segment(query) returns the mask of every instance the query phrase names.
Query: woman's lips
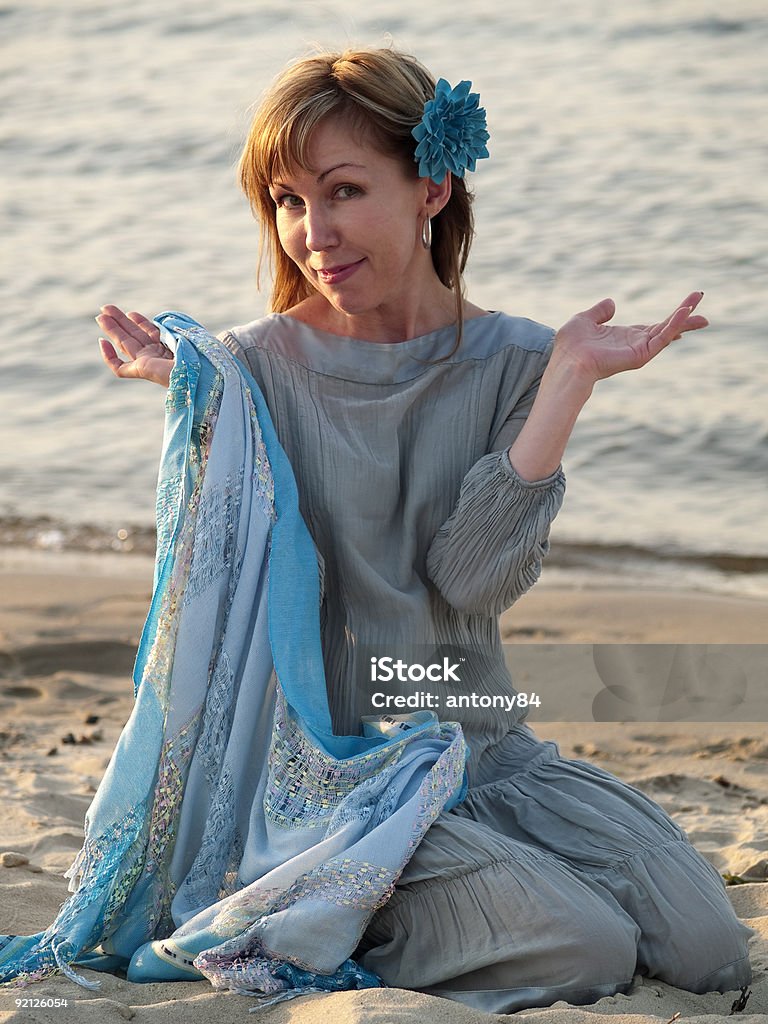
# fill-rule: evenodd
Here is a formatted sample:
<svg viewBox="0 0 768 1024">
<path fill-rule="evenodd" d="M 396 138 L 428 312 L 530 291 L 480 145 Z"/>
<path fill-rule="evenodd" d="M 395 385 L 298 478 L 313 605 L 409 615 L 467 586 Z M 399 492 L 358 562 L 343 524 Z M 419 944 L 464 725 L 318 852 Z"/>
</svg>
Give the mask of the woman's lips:
<svg viewBox="0 0 768 1024">
<path fill-rule="evenodd" d="M 363 258 L 355 262 L 326 269 L 318 269 L 315 271 L 320 281 L 327 284 L 338 284 L 350 277 L 363 263 L 365 258 Z"/>
</svg>

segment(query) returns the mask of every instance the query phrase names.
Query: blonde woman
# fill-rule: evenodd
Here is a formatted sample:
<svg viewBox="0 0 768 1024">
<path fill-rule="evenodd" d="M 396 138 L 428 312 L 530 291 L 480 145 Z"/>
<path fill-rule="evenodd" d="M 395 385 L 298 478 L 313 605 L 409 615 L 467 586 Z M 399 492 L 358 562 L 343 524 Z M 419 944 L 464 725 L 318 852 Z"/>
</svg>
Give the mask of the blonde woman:
<svg viewBox="0 0 768 1024">
<path fill-rule="evenodd" d="M 702 293 L 694 292 L 657 324 L 613 326 L 614 302 L 604 298 L 556 330 L 508 313 L 482 309 L 463 296 L 462 276 L 473 234 L 471 196 L 463 173 L 487 154 L 484 115 L 466 81 L 455 88 L 433 78 L 414 58 L 386 49 L 315 55 L 289 66 L 259 106 L 242 156 L 240 178 L 258 221 L 274 275 L 271 314 L 220 336 L 257 380 L 298 483 L 301 511 L 315 542 L 323 583 L 321 626 L 328 695 L 335 731 L 356 734 L 375 694 L 402 698 L 416 689 L 411 678 L 390 675 L 387 687 L 371 677 L 371 664 L 415 664 L 439 651 L 465 654 L 455 691 L 515 696 L 502 654 L 497 618 L 536 581 L 565 488 L 561 460 L 575 422 L 598 380 L 643 366 L 681 335 L 708 325 L 696 311 Z M 388 902 L 374 914 L 358 946 L 355 959 L 389 985 L 417 989 L 500 1014 L 565 1000 L 583 1004 L 629 988 L 637 972 L 695 992 L 736 990 L 749 982 L 748 929 L 736 919 L 717 871 L 691 846 L 681 828 L 649 798 L 594 765 L 561 757 L 555 744 L 538 740 L 519 705 L 511 713 L 477 707 L 457 713 L 470 748 L 469 789 L 463 803 L 438 817 L 414 852 Z M 103 358 L 116 375 L 168 383 L 173 360 L 150 319 L 105 305 L 99 318 Z"/>
</svg>

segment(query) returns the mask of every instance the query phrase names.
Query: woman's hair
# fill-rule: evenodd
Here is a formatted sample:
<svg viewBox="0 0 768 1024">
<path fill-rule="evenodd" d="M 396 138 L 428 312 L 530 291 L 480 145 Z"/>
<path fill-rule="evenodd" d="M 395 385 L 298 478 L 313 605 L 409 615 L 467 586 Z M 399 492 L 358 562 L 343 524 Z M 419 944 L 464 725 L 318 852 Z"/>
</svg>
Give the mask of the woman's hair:
<svg viewBox="0 0 768 1024">
<path fill-rule="evenodd" d="M 239 165 L 240 183 L 260 224 L 259 271 L 266 249 L 270 254 L 273 272 L 272 311 L 283 312 L 314 293 L 311 285 L 281 247 L 276 226 L 276 207 L 269 193 L 270 183 L 290 175 L 293 168 L 309 169 L 308 152 L 313 130 L 327 117 L 339 117 L 383 153 L 400 159 L 407 174 L 419 176 L 414 154 L 416 142 L 411 133 L 422 117 L 425 103 L 435 96 L 435 79 L 414 57 L 389 49 L 347 50 L 341 53 L 325 52 L 303 58 L 285 68 L 263 99 L 254 116 Z M 473 235 L 472 197 L 463 179 L 453 176 L 450 201 L 432 220 L 432 257 L 438 278 L 455 293 L 459 339 L 462 332 L 462 277 Z"/>
</svg>

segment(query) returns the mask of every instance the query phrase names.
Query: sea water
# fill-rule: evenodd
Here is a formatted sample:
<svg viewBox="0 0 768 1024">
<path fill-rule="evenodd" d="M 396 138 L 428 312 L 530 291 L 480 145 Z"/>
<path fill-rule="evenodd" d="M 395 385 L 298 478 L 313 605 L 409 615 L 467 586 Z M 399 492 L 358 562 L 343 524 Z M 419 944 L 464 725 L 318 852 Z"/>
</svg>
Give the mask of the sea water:
<svg viewBox="0 0 768 1024">
<path fill-rule="evenodd" d="M 737 589 L 753 590 L 768 566 L 768 462 L 766 306 L 768 165 L 768 9 L 759 0 L 642 0 L 625 6 L 604 0 L 460 3 L 456 0 L 266 3 L 237 0 L 174 3 L 27 0 L 0 8 L 0 98 L 2 243 L 0 369 L 4 435 L 0 453 L 0 541 L 54 548 L 71 544 L 120 549 L 150 544 L 163 415 L 163 392 L 149 383 L 116 380 L 100 359 L 94 317 L 105 302 L 153 315 L 165 309 L 184 310 L 215 332 L 262 316 L 269 297 L 254 284 L 258 231 L 236 183 L 235 167 L 252 105 L 283 65 L 315 43 L 330 47 L 394 43 L 452 82 L 470 78 L 487 111 L 491 154 L 473 174 L 477 233 L 466 279 L 471 300 L 556 326 L 606 295 L 616 299 L 616 322 L 647 323 L 666 317 L 689 291 L 702 288 L 709 329 L 685 336 L 644 369 L 600 382 L 577 425 L 565 458 L 568 497 L 552 529 L 553 552 L 614 553 L 737 572 Z"/>
</svg>

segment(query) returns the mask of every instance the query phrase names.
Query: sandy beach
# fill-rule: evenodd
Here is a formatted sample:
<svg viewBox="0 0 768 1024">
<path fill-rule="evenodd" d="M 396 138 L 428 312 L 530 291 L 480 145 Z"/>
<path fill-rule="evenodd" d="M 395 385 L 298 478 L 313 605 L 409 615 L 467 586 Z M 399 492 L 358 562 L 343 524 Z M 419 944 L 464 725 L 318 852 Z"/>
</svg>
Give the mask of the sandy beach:
<svg viewBox="0 0 768 1024">
<path fill-rule="evenodd" d="M 132 705 L 131 668 L 151 592 L 152 567 L 149 559 L 75 556 L 70 559 L 31 553 L 0 559 L 0 815 L 0 933 L 31 933 L 48 927 L 68 893 L 65 872 L 82 843 L 84 817 Z M 745 879 L 727 890 L 738 915 L 758 932 L 751 945 L 754 976 L 750 996 L 739 1018 L 747 1024 L 768 1019 L 768 734 L 754 710 L 741 721 L 725 721 L 664 721 L 651 717 L 635 721 L 530 721 L 540 737 L 557 740 L 563 755 L 592 761 L 653 796 L 683 827 L 696 847 L 722 872 Z M 763 644 L 768 633 L 768 602 L 697 592 L 550 585 L 544 580 L 501 619 L 504 642 L 513 648 L 521 679 L 532 677 L 544 650 L 555 672 L 560 664 L 570 692 L 585 693 L 594 683 L 594 664 L 580 654 L 594 644 Z M 99 992 L 87 991 L 61 976 L 21 990 L 0 990 L 0 1021 L 86 1021 L 223 1022 L 246 1017 L 253 999 L 214 992 L 208 982 L 136 985 L 114 976 L 84 972 L 104 984 Z M 260 1013 L 266 1024 L 387 1024 L 391 1022 L 479 1024 L 500 1019 L 442 999 L 392 988 L 299 998 Z M 606 1014 L 617 1024 L 647 1024 L 674 1019 L 711 1024 L 729 1016 L 737 993 L 695 995 L 636 974 L 632 991 L 582 1008 L 562 1003 L 513 1015 L 520 1022 L 580 1024 Z M 67 1006 L 15 1007 L 19 997 L 67 1000 Z"/>
</svg>

